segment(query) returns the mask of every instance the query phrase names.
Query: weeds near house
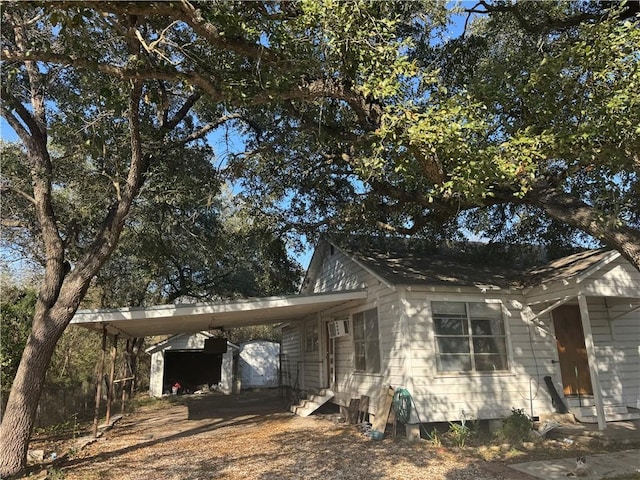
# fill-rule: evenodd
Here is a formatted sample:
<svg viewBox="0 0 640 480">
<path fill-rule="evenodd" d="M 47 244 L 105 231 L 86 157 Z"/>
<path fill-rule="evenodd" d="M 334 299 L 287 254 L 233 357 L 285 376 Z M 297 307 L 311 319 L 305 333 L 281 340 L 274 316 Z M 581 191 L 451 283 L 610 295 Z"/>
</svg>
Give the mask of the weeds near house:
<svg viewBox="0 0 640 480">
<path fill-rule="evenodd" d="M 434 427 L 431 432 L 427 432 L 427 436 L 430 442 L 434 447 L 438 447 L 442 446 L 442 442 L 441 440 L 439 431 Z"/>
<path fill-rule="evenodd" d="M 79 422 L 78 417 L 78 413 L 74 413 L 69 420 L 39 428 L 34 429 L 34 433 L 37 435 L 46 436 L 58 436 L 60 437 L 67 436 L 73 439 L 77 438 L 80 434 L 80 433 L 86 429 L 87 425 Z"/>
<path fill-rule="evenodd" d="M 459 447 L 464 447 L 468 439 L 470 439 L 473 435 L 474 431 L 470 428 L 465 419 L 464 419 L 459 423 L 449 422 L 449 429 L 448 433 L 453 442 L 454 446 Z"/>
<path fill-rule="evenodd" d="M 496 435 L 500 441 L 513 444 L 519 444 L 529 439 L 531 434 L 532 424 L 530 418 L 526 415 L 522 409 L 512 408 L 512 412 L 510 416 L 503 419 L 501 428 L 498 431 Z"/>
</svg>

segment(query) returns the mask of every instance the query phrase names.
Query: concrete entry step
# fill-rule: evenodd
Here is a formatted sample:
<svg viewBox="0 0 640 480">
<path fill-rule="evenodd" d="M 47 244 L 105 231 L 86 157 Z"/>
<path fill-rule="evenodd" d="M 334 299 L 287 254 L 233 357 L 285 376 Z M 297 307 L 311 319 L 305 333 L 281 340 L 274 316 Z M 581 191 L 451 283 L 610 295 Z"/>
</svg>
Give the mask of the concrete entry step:
<svg viewBox="0 0 640 480">
<path fill-rule="evenodd" d="M 335 396 L 334 392 L 328 389 L 322 389 L 316 394 L 311 395 L 309 398 L 302 400 L 296 405 L 291 406 L 290 411 L 295 414 L 302 417 L 307 417 L 323 405 L 329 401 Z"/>
<path fill-rule="evenodd" d="M 580 423 L 598 423 L 597 410 L 593 396 L 586 395 L 579 397 L 566 397 L 566 402 L 569 410 Z M 611 422 L 626 421 L 640 419 L 640 412 L 636 409 L 629 409 L 627 405 L 623 404 L 604 404 L 603 408 L 606 422 Z"/>
<path fill-rule="evenodd" d="M 640 419 L 640 413 L 629 411 L 626 405 L 604 405 L 604 411 L 606 422 L 626 421 Z M 579 422 L 584 423 L 596 423 L 598 422 L 596 406 L 585 406 L 581 407 L 570 407 L 570 410 Z"/>
<path fill-rule="evenodd" d="M 635 444 L 640 443 L 640 420 L 635 420 L 631 421 L 609 422 L 605 430 L 599 430 L 597 424 L 590 424 L 578 423 L 570 424 L 564 423 L 549 431 L 546 435 L 547 438 L 580 443 L 598 442 L 604 444 L 618 443 L 619 444 Z"/>
</svg>

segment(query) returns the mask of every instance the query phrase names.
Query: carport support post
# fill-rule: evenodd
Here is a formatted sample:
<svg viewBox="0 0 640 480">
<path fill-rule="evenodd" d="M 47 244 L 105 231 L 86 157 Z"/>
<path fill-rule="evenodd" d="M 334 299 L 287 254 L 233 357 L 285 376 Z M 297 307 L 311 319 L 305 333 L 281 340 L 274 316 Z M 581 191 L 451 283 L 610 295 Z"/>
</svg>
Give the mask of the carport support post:
<svg viewBox="0 0 640 480">
<path fill-rule="evenodd" d="M 100 402 L 102 394 L 102 385 L 104 373 L 104 364 L 106 352 L 106 348 L 107 336 L 106 326 L 103 325 L 102 346 L 102 353 L 101 360 L 98 365 L 97 379 L 94 416 L 93 426 L 92 433 L 94 438 L 97 438 L 98 424 L 100 413 Z"/>
<path fill-rule="evenodd" d="M 114 391 L 115 383 L 114 385 L 115 375 L 115 364 L 117 352 L 117 348 L 118 334 L 114 335 L 111 349 L 110 362 L 110 366 L 109 385 L 107 402 L 106 417 L 105 423 L 108 425 L 110 421 L 111 413 L 111 408 L 114 396 Z"/>
<path fill-rule="evenodd" d="M 124 415 L 125 410 L 125 406 L 126 392 L 128 385 L 127 381 L 123 381 L 122 385 L 121 398 L 121 415 Z M 129 374 L 129 368 L 127 367 L 129 359 L 128 355 L 130 343 L 130 339 L 127 338 L 124 352 L 125 358 L 125 374 Z"/>
<path fill-rule="evenodd" d="M 579 293 L 578 299 L 586 350 L 588 359 L 590 375 L 595 403 L 599 430 L 605 430 L 607 426 L 606 421 L 602 396 L 602 392 L 599 378 L 597 358 L 595 354 L 595 350 L 587 302 L 585 295 Z"/>
</svg>

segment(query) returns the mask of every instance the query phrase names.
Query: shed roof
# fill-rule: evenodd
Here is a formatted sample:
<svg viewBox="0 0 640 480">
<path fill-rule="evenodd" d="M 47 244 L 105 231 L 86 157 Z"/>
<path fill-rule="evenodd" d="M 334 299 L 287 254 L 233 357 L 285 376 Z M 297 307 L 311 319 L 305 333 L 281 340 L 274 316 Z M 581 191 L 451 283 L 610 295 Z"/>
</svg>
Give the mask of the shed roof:
<svg viewBox="0 0 640 480">
<path fill-rule="evenodd" d="M 202 336 L 206 338 L 213 338 L 215 335 L 206 331 L 199 331 L 201 332 L 182 333 L 174 335 L 161 341 L 157 342 L 145 349 L 145 353 L 151 354 L 156 352 L 161 351 L 169 347 L 179 338 L 188 335 L 193 335 Z M 227 340 L 227 345 L 229 349 L 236 350 L 240 350 L 239 346 Z"/>
</svg>

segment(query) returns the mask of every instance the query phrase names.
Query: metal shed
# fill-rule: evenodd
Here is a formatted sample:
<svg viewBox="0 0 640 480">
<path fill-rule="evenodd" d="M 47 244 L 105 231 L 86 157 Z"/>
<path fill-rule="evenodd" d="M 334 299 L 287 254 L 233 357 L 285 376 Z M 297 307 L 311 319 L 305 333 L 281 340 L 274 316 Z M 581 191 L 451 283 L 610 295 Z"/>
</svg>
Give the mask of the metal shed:
<svg viewBox="0 0 640 480">
<path fill-rule="evenodd" d="M 256 388 L 275 387 L 279 386 L 279 363 L 280 343 L 264 340 L 254 340 L 241 343 L 238 361 L 238 366 L 242 384 L 242 388 Z"/>
</svg>

